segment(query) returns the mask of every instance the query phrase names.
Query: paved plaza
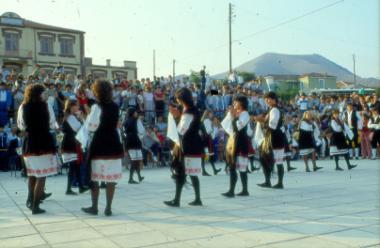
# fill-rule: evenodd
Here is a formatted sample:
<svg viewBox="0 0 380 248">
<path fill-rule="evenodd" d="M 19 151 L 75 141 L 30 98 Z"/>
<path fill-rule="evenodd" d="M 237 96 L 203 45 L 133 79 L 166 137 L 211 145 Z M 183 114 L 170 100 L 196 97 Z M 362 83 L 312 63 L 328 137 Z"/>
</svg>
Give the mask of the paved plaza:
<svg viewBox="0 0 380 248">
<path fill-rule="evenodd" d="M 334 161 L 326 160 L 318 163 L 325 169 L 314 173 L 305 173 L 302 161 L 292 163 L 299 169 L 285 175 L 285 190 L 261 189 L 255 185 L 263 181 L 262 171 L 249 175 L 249 189 L 252 196 L 229 199 L 225 199 L 220 194 L 228 189 L 228 177 L 223 173 L 217 176 L 201 177 L 201 191 L 204 207 L 191 207 L 186 204 L 192 200 L 194 195 L 190 184 L 184 189 L 181 208 L 168 208 L 161 201 L 172 199 L 174 192 L 174 185 L 170 177 L 169 168 L 149 169 L 142 171 L 146 179 L 141 185 L 131 185 L 127 184 L 128 174 L 125 170 L 122 182 L 118 184 L 113 206 L 113 216 L 105 217 L 103 213 L 105 205 L 105 193 L 101 190 L 98 216 L 89 216 L 81 212 L 79 208 L 90 205 L 90 193 L 85 193 L 78 196 L 65 196 L 66 175 L 47 178 L 47 192 L 54 193 L 42 206 L 48 213 L 34 217 L 25 205 L 26 195 L 26 179 L 19 177 L 11 177 L 10 173 L 0 173 L 0 247 L 105 247 L 109 248 L 118 247 L 256 247 L 380 247 L 380 162 L 372 160 L 355 161 L 360 165 L 352 171 L 334 171 Z M 240 181 L 236 191 L 240 191 Z"/>
</svg>

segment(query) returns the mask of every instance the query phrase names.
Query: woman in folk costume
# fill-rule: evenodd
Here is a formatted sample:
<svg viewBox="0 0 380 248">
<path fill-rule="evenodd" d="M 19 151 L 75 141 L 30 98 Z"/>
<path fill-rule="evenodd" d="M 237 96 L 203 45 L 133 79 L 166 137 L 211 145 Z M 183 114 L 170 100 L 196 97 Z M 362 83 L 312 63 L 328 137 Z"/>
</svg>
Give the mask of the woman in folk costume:
<svg viewBox="0 0 380 248">
<path fill-rule="evenodd" d="M 130 171 L 129 180 L 129 184 L 135 184 L 139 183 L 133 179 L 133 175 L 136 170 L 136 174 L 137 173 L 139 181 L 140 182 L 145 178 L 141 176 L 140 171 L 142 164 L 143 157 L 142 152 L 142 144 L 141 140 L 145 133 L 145 130 L 141 121 L 135 108 L 129 108 L 128 113 L 128 118 L 124 124 L 124 130 L 126 138 L 125 147 L 128 153 L 131 164 Z"/>
<path fill-rule="evenodd" d="M 214 161 L 215 159 L 214 143 L 213 141 L 215 138 L 215 133 L 213 128 L 213 124 L 212 122 L 213 116 L 212 112 L 206 110 L 203 115 L 202 121 L 203 123 L 202 130 L 204 142 L 205 152 L 207 156 L 208 154 L 208 159 L 212 166 L 214 175 L 216 175 L 222 170 L 220 169 L 216 169 Z M 202 158 L 202 175 L 205 176 L 210 176 L 210 175 L 205 169 L 205 158 Z"/>
<path fill-rule="evenodd" d="M 226 160 L 229 166 L 230 186 L 229 190 L 221 195 L 231 198 L 235 196 L 235 188 L 237 181 L 237 170 L 239 170 L 242 186 L 242 191 L 236 195 L 241 196 L 249 196 L 248 187 L 248 176 L 247 172 L 248 162 L 248 142 L 250 142 L 247 133 L 248 124 L 250 120 L 250 117 L 247 111 L 248 103 L 246 96 L 237 96 L 233 102 L 233 107 L 229 111 L 222 123 L 222 125 L 229 134 L 229 138 L 226 149 Z"/>
<path fill-rule="evenodd" d="M 111 207 L 116 183 L 122 178 L 122 158 L 124 157 L 124 153 L 118 129 L 119 125 L 119 108 L 112 100 L 112 86 L 108 81 L 98 80 L 91 87 L 97 102 L 92 107 L 89 115 L 86 120 L 86 123 L 88 131 L 93 133 L 93 137 L 89 147 L 89 159 L 91 166 L 91 190 L 92 206 L 87 208 L 82 208 L 82 211 L 94 215 L 98 214 L 99 181 L 106 181 L 106 207 L 104 212 L 106 216 L 112 215 Z"/>
<path fill-rule="evenodd" d="M 313 167 L 313 171 L 316 171 L 323 168 L 316 165 L 316 154 L 315 149 L 317 145 L 317 141 L 315 137 L 315 130 L 318 128 L 313 121 L 313 116 L 311 111 L 307 111 L 303 113 L 303 117 L 300 124 L 299 131 L 299 141 L 298 139 L 299 147 L 299 152 L 301 157 L 302 155 L 304 160 L 306 171 L 306 172 L 310 172 L 310 170 L 308 165 L 308 161 L 310 154 L 312 159 Z"/>
<path fill-rule="evenodd" d="M 279 189 L 283 189 L 283 179 L 284 175 L 283 158 L 285 157 L 285 153 L 286 137 L 284 132 L 283 121 L 283 115 L 277 106 L 278 101 L 277 96 L 274 92 L 267 92 L 264 97 L 266 102 L 270 109 L 268 114 L 264 117 L 260 117 L 256 118 L 258 122 L 263 122 L 264 126 L 264 140 L 260 146 L 259 152 L 265 178 L 265 182 L 257 185 L 263 187 Z M 278 176 L 278 183 L 272 187 L 270 179 L 272 168 L 274 164 L 276 164 Z"/>
<path fill-rule="evenodd" d="M 46 211 L 42 209 L 39 206 L 44 197 L 44 189 L 46 177 L 57 173 L 56 149 L 53 137 L 50 131 L 51 129 L 55 129 L 57 125 L 56 122 L 53 109 L 47 103 L 46 88 L 40 84 L 31 84 L 26 88 L 24 100 L 19 109 L 17 122 L 20 129 L 26 132 L 25 139 L 23 145 L 23 157 L 25 162 L 27 174 L 29 179 L 28 186 L 28 197 L 27 206 L 32 210 L 32 214 L 40 214 Z"/>
<path fill-rule="evenodd" d="M 340 118 L 339 110 L 333 110 L 332 115 L 332 117 L 330 125 L 332 132 L 330 143 L 330 156 L 334 156 L 336 166 L 336 170 L 343 170 L 339 165 L 339 156 L 342 155 L 344 156 L 347 166 L 349 170 L 356 167 L 358 165 L 351 165 L 349 160 L 349 156 L 348 149 L 349 148 L 345 135 L 350 135 L 350 129 L 344 123 Z M 353 136 L 352 132 L 350 136 Z"/>
<path fill-rule="evenodd" d="M 377 106 L 372 106 L 371 109 L 371 117 L 369 121 L 368 126 L 372 131 L 373 133 L 371 142 L 372 150 L 372 155 L 371 159 L 374 160 L 377 158 L 377 151 L 378 147 L 380 144 L 380 116 L 378 111 L 380 111 L 375 107 Z"/>
<path fill-rule="evenodd" d="M 203 145 L 197 145 L 202 143 L 202 138 L 200 134 L 201 124 L 201 116 L 194 104 L 191 92 L 188 88 L 181 88 L 175 93 L 176 100 L 181 106 L 183 110 L 181 115 L 175 108 L 171 107 L 170 112 L 174 118 L 179 118 L 179 122 L 177 126 L 172 126 L 168 127 L 168 134 L 174 132 L 174 135 L 169 135 L 171 137 L 176 135 L 180 137 L 177 141 L 177 156 L 173 161 L 176 165 L 177 169 L 176 190 L 176 194 L 173 200 L 163 202 L 167 205 L 173 207 L 180 207 L 180 196 L 185 180 L 186 175 L 189 175 L 195 192 L 195 200 L 189 203 L 189 205 L 196 206 L 202 206 L 202 202 L 200 196 L 200 185 L 198 176 L 200 175 L 202 171 L 201 166 L 204 149 Z"/>
<path fill-rule="evenodd" d="M 80 169 L 80 163 L 78 155 L 81 151 L 80 145 L 75 137 L 82 125 L 81 113 L 79 111 L 80 106 L 76 99 L 69 99 L 65 101 L 64 112 L 64 116 L 62 126 L 63 138 L 61 147 L 63 163 L 66 163 L 69 169 L 67 182 L 66 195 L 77 195 L 77 193 L 71 190 L 73 179 L 75 173 L 79 186 L 79 192 L 82 193 L 88 190 L 88 188 L 84 187 L 82 183 Z"/>
</svg>

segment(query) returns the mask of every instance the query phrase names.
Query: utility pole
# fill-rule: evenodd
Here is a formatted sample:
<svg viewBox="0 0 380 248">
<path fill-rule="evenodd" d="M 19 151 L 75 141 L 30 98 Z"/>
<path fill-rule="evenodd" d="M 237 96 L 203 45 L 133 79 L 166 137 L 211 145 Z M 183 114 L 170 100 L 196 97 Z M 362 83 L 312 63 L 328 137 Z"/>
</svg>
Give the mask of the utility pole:
<svg viewBox="0 0 380 248">
<path fill-rule="evenodd" d="M 353 67 L 354 81 L 354 87 L 356 88 L 357 87 L 356 82 L 356 59 L 355 54 L 351 55 L 353 56 Z"/>
<path fill-rule="evenodd" d="M 153 51 L 153 81 L 156 75 L 156 59 L 155 48 Z"/>
<path fill-rule="evenodd" d="M 229 3 L 229 72 L 231 75 L 232 71 L 232 5 L 233 4 Z"/>
<path fill-rule="evenodd" d="M 173 82 L 175 82 L 175 63 L 176 63 L 175 59 L 173 59 Z"/>
</svg>

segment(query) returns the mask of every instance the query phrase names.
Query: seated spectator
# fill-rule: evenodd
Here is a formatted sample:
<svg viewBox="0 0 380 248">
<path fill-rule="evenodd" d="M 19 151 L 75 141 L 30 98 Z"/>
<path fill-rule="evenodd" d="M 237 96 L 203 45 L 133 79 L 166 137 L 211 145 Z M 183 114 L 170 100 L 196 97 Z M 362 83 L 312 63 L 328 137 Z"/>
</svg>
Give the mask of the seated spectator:
<svg viewBox="0 0 380 248">
<path fill-rule="evenodd" d="M 167 122 L 165 122 L 163 116 L 159 116 L 157 119 L 157 121 L 156 125 L 158 129 L 158 131 L 162 134 L 166 134 L 167 130 Z"/>
<path fill-rule="evenodd" d="M 144 164 L 146 165 L 148 153 L 152 154 L 152 158 L 154 162 L 158 162 L 158 158 L 161 157 L 161 147 L 160 142 L 158 138 L 151 127 L 147 127 L 146 129 L 146 133 L 142 139 L 143 155 Z"/>
</svg>

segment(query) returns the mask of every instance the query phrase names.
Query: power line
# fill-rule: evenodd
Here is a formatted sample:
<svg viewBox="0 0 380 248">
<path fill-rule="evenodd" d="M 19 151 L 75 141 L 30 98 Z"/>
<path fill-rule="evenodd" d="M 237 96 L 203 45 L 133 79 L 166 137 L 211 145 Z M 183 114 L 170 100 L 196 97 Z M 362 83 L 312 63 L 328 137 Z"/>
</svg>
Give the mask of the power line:
<svg viewBox="0 0 380 248">
<path fill-rule="evenodd" d="M 232 41 L 232 43 L 241 42 L 241 41 L 252 37 L 256 35 L 264 33 L 270 31 L 279 27 L 295 21 L 308 16 L 314 14 L 323 10 L 344 2 L 344 0 L 340 0 L 329 4 L 310 11 L 304 14 L 288 19 L 277 24 L 266 28 L 247 35 L 240 38 Z M 202 52 L 198 52 L 190 56 L 188 56 L 181 61 L 185 61 L 191 58 L 201 54 L 207 54 L 225 46 L 229 45 L 229 43 L 225 43 L 211 49 L 207 49 L 207 51 Z"/>
<path fill-rule="evenodd" d="M 289 19 L 272 26 L 269 27 L 255 32 L 238 39 L 240 41 L 244 40 L 256 35 L 275 29 L 279 27 L 295 21 L 308 16 L 314 14 L 323 10 L 344 2 L 344 0 L 341 0 L 337 1 L 319 8 L 308 12 L 302 15 L 292 18 Z"/>
</svg>

